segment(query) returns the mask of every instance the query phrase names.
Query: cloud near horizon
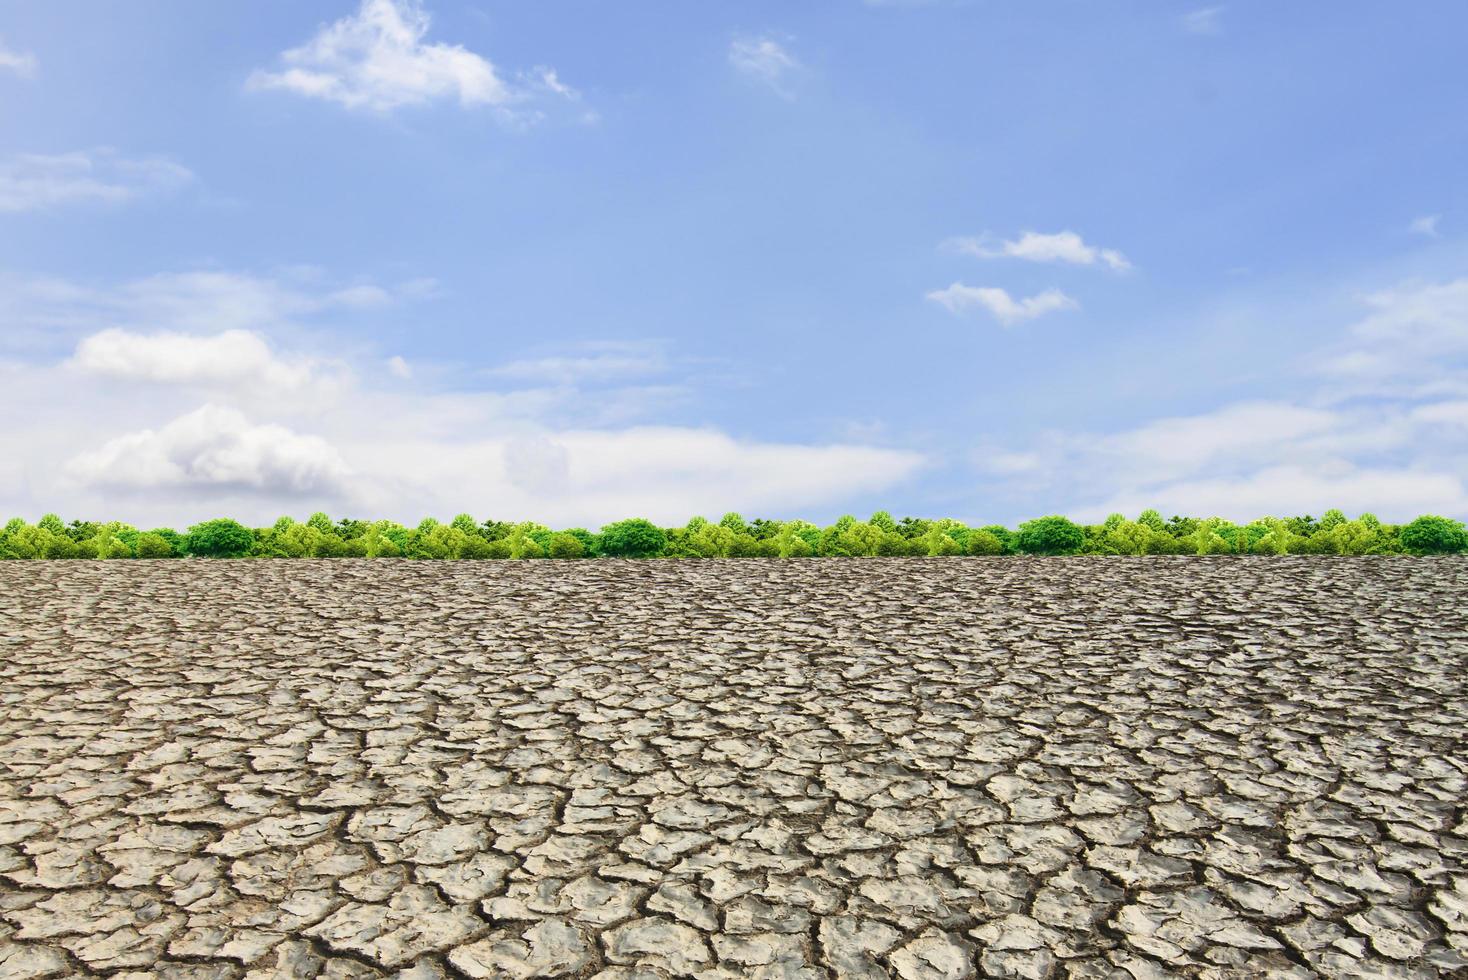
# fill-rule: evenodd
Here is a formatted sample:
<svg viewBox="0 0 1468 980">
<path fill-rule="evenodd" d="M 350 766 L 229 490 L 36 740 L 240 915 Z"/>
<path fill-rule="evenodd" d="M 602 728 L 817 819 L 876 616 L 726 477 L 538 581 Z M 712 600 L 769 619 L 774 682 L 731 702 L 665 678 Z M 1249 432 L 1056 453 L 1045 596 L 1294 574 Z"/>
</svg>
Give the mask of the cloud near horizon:
<svg viewBox="0 0 1468 980">
<path fill-rule="evenodd" d="M 1051 430 L 1022 450 L 991 445 L 975 459 L 988 484 L 1060 501 L 1071 516 L 1094 520 L 1114 511 L 1134 514 L 1145 506 L 1194 515 L 1246 519 L 1270 514 L 1317 513 L 1329 507 L 1374 511 L 1385 519 L 1406 519 L 1422 513 L 1468 514 L 1468 385 L 1461 381 L 1468 356 L 1468 282 L 1467 278 L 1440 283 L 1410 283 L 1361 298 L 1368 314 L 1348 327 L 1321 367 L 1313 356 L 1296 371 L 1298 396 L 1287 400 L 1227 402 L 1205 412 L 1154 419 L 1115 433 Z"/>
</svg>

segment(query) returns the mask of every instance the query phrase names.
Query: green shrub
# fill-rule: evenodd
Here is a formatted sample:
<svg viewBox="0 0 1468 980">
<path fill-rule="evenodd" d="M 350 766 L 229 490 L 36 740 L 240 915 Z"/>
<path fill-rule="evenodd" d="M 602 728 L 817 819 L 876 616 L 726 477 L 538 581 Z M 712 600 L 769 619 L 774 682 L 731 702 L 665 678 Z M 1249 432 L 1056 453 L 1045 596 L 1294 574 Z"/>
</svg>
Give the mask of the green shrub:
<svg viewBox="0 0 1468 980">
<path fill-rule="evenodd" d="M 1468 532 L 1462 522 L 1435 515 L 1424 515 L 1399 528 L 1398 536 L 1401 546 L 1411 553 L 1417 555 L 1450 554 L 1468 550 Z"/>
<path fill-rule="evenodd" d="M 1082 528 L 1063 516 L 1051 515 L 1020 524 L 1015 543 L 1019 551 L 1027 554 L 1044 555 L 1064 555 L 1078 553 L 1085 541 L 1085 535 Z"/>
<path fill-rule="evenodd" d="M 667 536 L 664 531 L 645 519 L 636 518 L 617 522 L 603 527 L 599 536 L 599 548 L 602 553 L 614 557 L 645 558 L 660 555 L 667 543 Z"/>
<path fill-rule="evenodd" d="M 174 557 L 176 553 L 172 544 L 161 535 L 155 532 L 147 532 L 139 535 L 136 550 L 137 558 L 153 559 Z"/>
<path fill-rule="evenodd" d="M 576 559 L 584 557 L 586 553 L 586 548 L 582 541 L 572 534 L 566 533 L 558 533 L 551 536 L 548 552 L 551 559 Z"/>
<path fill-rule="evenodd" d="M 991 556 L 1001 555 L 1005 552 L 1004 543 L 990 531 L 979 529 L 971 532 L 967 537 L 965 550 L 967 554 Z"/>
<path fill-rule="evenodd" d="M 242 557 L 249 552 L 255 541 L 255 536 L 252 531 L 232 519 L 220 518 L 198 524 L 189 528 L 185 541 L 185 548 L 189 554 L 205 557 L 218 558 Z"/>
</svg>

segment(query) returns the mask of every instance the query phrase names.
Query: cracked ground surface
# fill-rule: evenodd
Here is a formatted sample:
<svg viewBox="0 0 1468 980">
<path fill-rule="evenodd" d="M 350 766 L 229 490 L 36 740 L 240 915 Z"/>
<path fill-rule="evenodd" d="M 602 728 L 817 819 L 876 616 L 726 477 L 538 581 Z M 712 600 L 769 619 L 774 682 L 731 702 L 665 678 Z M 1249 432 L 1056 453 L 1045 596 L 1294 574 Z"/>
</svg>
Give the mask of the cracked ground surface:
<svg viewBox="0 0 1468 980">
<path fill-rule="evenodd" d="M 381 561 L 0 562 L 0 977 L 863 977 L 1468 976 L 1468 608 L 1468 559 L 1176 558 L 414 563 Z"/>
</svg>

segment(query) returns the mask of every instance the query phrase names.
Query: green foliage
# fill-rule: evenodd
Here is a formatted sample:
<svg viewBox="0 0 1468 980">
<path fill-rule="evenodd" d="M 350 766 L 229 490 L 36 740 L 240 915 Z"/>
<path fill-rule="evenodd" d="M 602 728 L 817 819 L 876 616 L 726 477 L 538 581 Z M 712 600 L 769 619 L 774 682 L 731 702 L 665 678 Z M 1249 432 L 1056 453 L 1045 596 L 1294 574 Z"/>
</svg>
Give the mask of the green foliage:
<svg viewBox="0 0 1468 980">
<path fill-rule="evenodd" d="M 583 557 L 586 553 L 586 546 L 579 538 L 569 533 L 555 533 L 551 538 L 548 551 L 549 557 L 556 559 L 574 559 Z"/>
<path fill-rule="evenodd" d="M 206 557 L 219 558 L 242 557 L 250 551 L 255 542 L 255 536 L 250 530 L 232 519 L 220 518 L 198 524 L 189 528 L 185 541 L 185 548 L 189 554 Z"/>
<path fill-rule="evenodd" d="M 319 512 L 299 523 L 287 517 L 253 531 L 224 517 L 193 526 L 185 536 L 168 527 L 144 531 L 124 523 L 70 522 L 50 513 L 32 525 L 17 517 L 0 527 L 0 560 L 164 558 L 180 556 L 286 558 L 538 559 L 548 557 L 565 560 L 601 557 L 740 558 L 1041 555 L 1333 555 L 1450 554 L 1468 551 L 1468 531 L 1461 521 L 1427 514 L 1401 527 L 1385 524 L 1369 512 L 1353 519 L 1332 508 L 1321 517 L 1263 518 L 1241 525 L 1219 518 L 1162 517 L 1156 510 L 1145 510 L 1135 521 L 1114 513 L 1098 524 L 1082 527 L 1057 514 L 1026 522 L 1015 532 L 997 524 L 974 528 L 952 518 L 895 520 L 882 510 L 864 522 L 846 514 L 825 528 L 800 520 L 747 520 L 731 512 L 714 524 L 698 516 L 683 527 L 663 529 L 642 518 L 612 523 L 596 535 L 581 527 L 557 531 L 537 523 L 476 522 L 470 514 L 459 514 L 446 524 L 430 518 L 411 528 L 389 521 L 338 520 Z"/>
<path fill-rule="evenodd" d="M 748 526 L 740 514 L 733 512 L 728 512 L 719 520 L 719 525 L 727 529 L 735 534 L 748 534 L 749 530 Z"/>
<path fill-rule="evenodd" d="M 1085 542 L 1085 534 L 1082 528 L 1063 516 L 1051 515 L 1020 524 L 1015 543 L 1019 551 L 1027 554 L 1044 555 L 1078 554 Z"/>
<path fill-rule="evenodd" d="M 965 549 L 967 554 L 981 556 L 997 556 L 1005 553 L 1005 546 L 1003 541 L 990 531 L 982 529 L 973 530 L 968 536 Z"/>
<path fill-rule="evenodd" d="M 137 558 L 167 558 L 174 557 L 176 553 L 173 546 L 168 539 L 155 532 L 145 532 L 138 537 L 135 553 Z"/>
<path fill-rule="evenodd" d="M 1412 555 L 1452 554 L 1468 550 L 1468 532 L 1462 522 L 1435 515 L 1424 515 L 1401 527 L 1398 536 L 1402 547 Z"/>
<path fill-rule="evenodd" d="M 886 533 L 891 534 L 898 534 L 899 532 L 897 523 L 889 512 L 883 510 L 879 510 L 873 514 L 868 523 Z"/>
<path fill-rule="evenodd" d="M 1015 541 L 1016 536 L 1014 532 L 1000 525 L 989 525 L 977 529 L 988 533 L 1000 541 L 1003 548 L 1002 554 L 1015 554 L 1018 550 Z"/>
<path fill-rule="evenodd" d="M 599 538 L 600 552 L 611 557 L 643 558 L 658 556 L 667 544 L 668 539 L 664 531 L 645 519 L 634 518 L 603 526 Z"/>
</svg>

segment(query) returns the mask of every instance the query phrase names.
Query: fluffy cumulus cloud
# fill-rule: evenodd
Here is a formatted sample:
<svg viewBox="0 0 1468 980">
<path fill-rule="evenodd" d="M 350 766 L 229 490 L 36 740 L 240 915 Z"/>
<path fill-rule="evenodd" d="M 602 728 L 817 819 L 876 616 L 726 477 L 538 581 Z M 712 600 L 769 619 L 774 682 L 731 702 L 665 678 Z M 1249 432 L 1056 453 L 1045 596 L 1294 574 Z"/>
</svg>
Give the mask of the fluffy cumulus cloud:
<svg viewBox="0 0 1468 980">
<path fill-rule="evenodd" d="M 386 112 L 405 106 L 448 100 L 464 106 L 508 107 L 542 93 L 575 99 L 578 93 L 562 82 L 553 70 L 544 67 L 517 81 L 507 80 L 488 59 L 459 45 L 427 40 L 432 19 L 418 0 L 364 0 L 356 12 L 321 28 L 306 44 L 282 52 L 279 69 L 255 71 L 247 82 L 255 90 L 276 89 L 333 102 L 349 108 Z"/>
<path fill-rule="evenodd" d="M 1035 438 L 1022 450 L 1001 445 L 989 447 L 976 458 L 990 488 L 1050 501 L 1053 507 L 1087 519 L 1154 506 L 1165 511 L 1245 518 L 1266 514 L 1317 513 L 1328 507 L 1373 511 L 1388 519 L 1404 519 L 1426 511 L 1468 517 L 1468 384 L 1468 279 L 1437 283 L 1413 283 L 1365 296 L 1366 316 L 1345 329 L 1338 345 L 1290 378 L 1296 395 L 1290 399 L 1225 403 L 1206 411 L 1151 420 L 1118 432 L 1051 431 Z"/>
<path fill-rule="evenodd" d="M 251 492 L 275 498 L 338 495 L 351 472 L 338 453 L 325 440 L 313 435 L 304 435 L 278 424 L 254 424 L 238 410 L 207 404 L 158 428 L 129 433 L 108 440 L 97 449 L 74 457 L 66 466 L 67 475 L 84 484 L 107 489 L 193 491 L 207 496 L 214 491 Z"/>
<path fill-rule="evenodd" d="M 38 63 L 34 55 L 28 52 L 19 51 L 7 46 L 2 38 L 0 38 L 0 71 L 7 71 L 12 72 L 24 78 L 34 77 Z"/>
<path fill-rule="evenodd" d="M 742 75 L 770 89 L 783 97 L 792 98 L 791 82 L 802 67 L 800 63 L 781 42 L 770 35 L 751 37 L 737 37 L 732 40 L 728 52 L 728 59 L 731 66 Z"/>
<path fill-rule="evenodd" d="M 982 258 L 1013 258 L 1033 262 L 1084 265 L 1102 264 L 1115 271 L 1125 271 L 1131 268 L 1131 263 L 1119 250 L 1089 245 L 1078 233 L 1067 230 L 1051 234 L 1025 231 L 1015 240 L 998 240 L 994 236 L 964 237 L 951 240 L 949 245 L 960 252 Z"/>
<path fill-rule="evenodd" d="M 1060 290 L 1052 288 L 1032 296 L 1016 298 L 1000 287 L 975 287 L 956 282 L 945 288 L 929 292 L 927 298 L 955 314 L 962 314 L 978 308 L 986 311 L 1002 324 L 1008 326 L 1031 320 L 1052 312 L 1079 309 L 1079 304 Z"/>
<path fill-rule="evenodd" d="M 205 336 L 168 332 L 142 334 L 114 328 L 86 337 L 78 346 L 70 364 L 85 373 L 129 381 L 193 385 L 250 384 L 274 388 L 296 389 L 321 381 L 316 365 L 308 358 L 283 358 L 275 354 L 260 333 L 236 329 Z"/>
<path fill-rule="evenodd" d="M 190 182 L 194 177 L 187 168 L 163 157 L 130 158 L 106 148 L 59 154 L 16 154 L 0 161 L 0 212 L 32 211 L 71 205 L 94 204 L 114 205 L 127 202 L 148 194 L 174 190 Z"/>
</svg>

